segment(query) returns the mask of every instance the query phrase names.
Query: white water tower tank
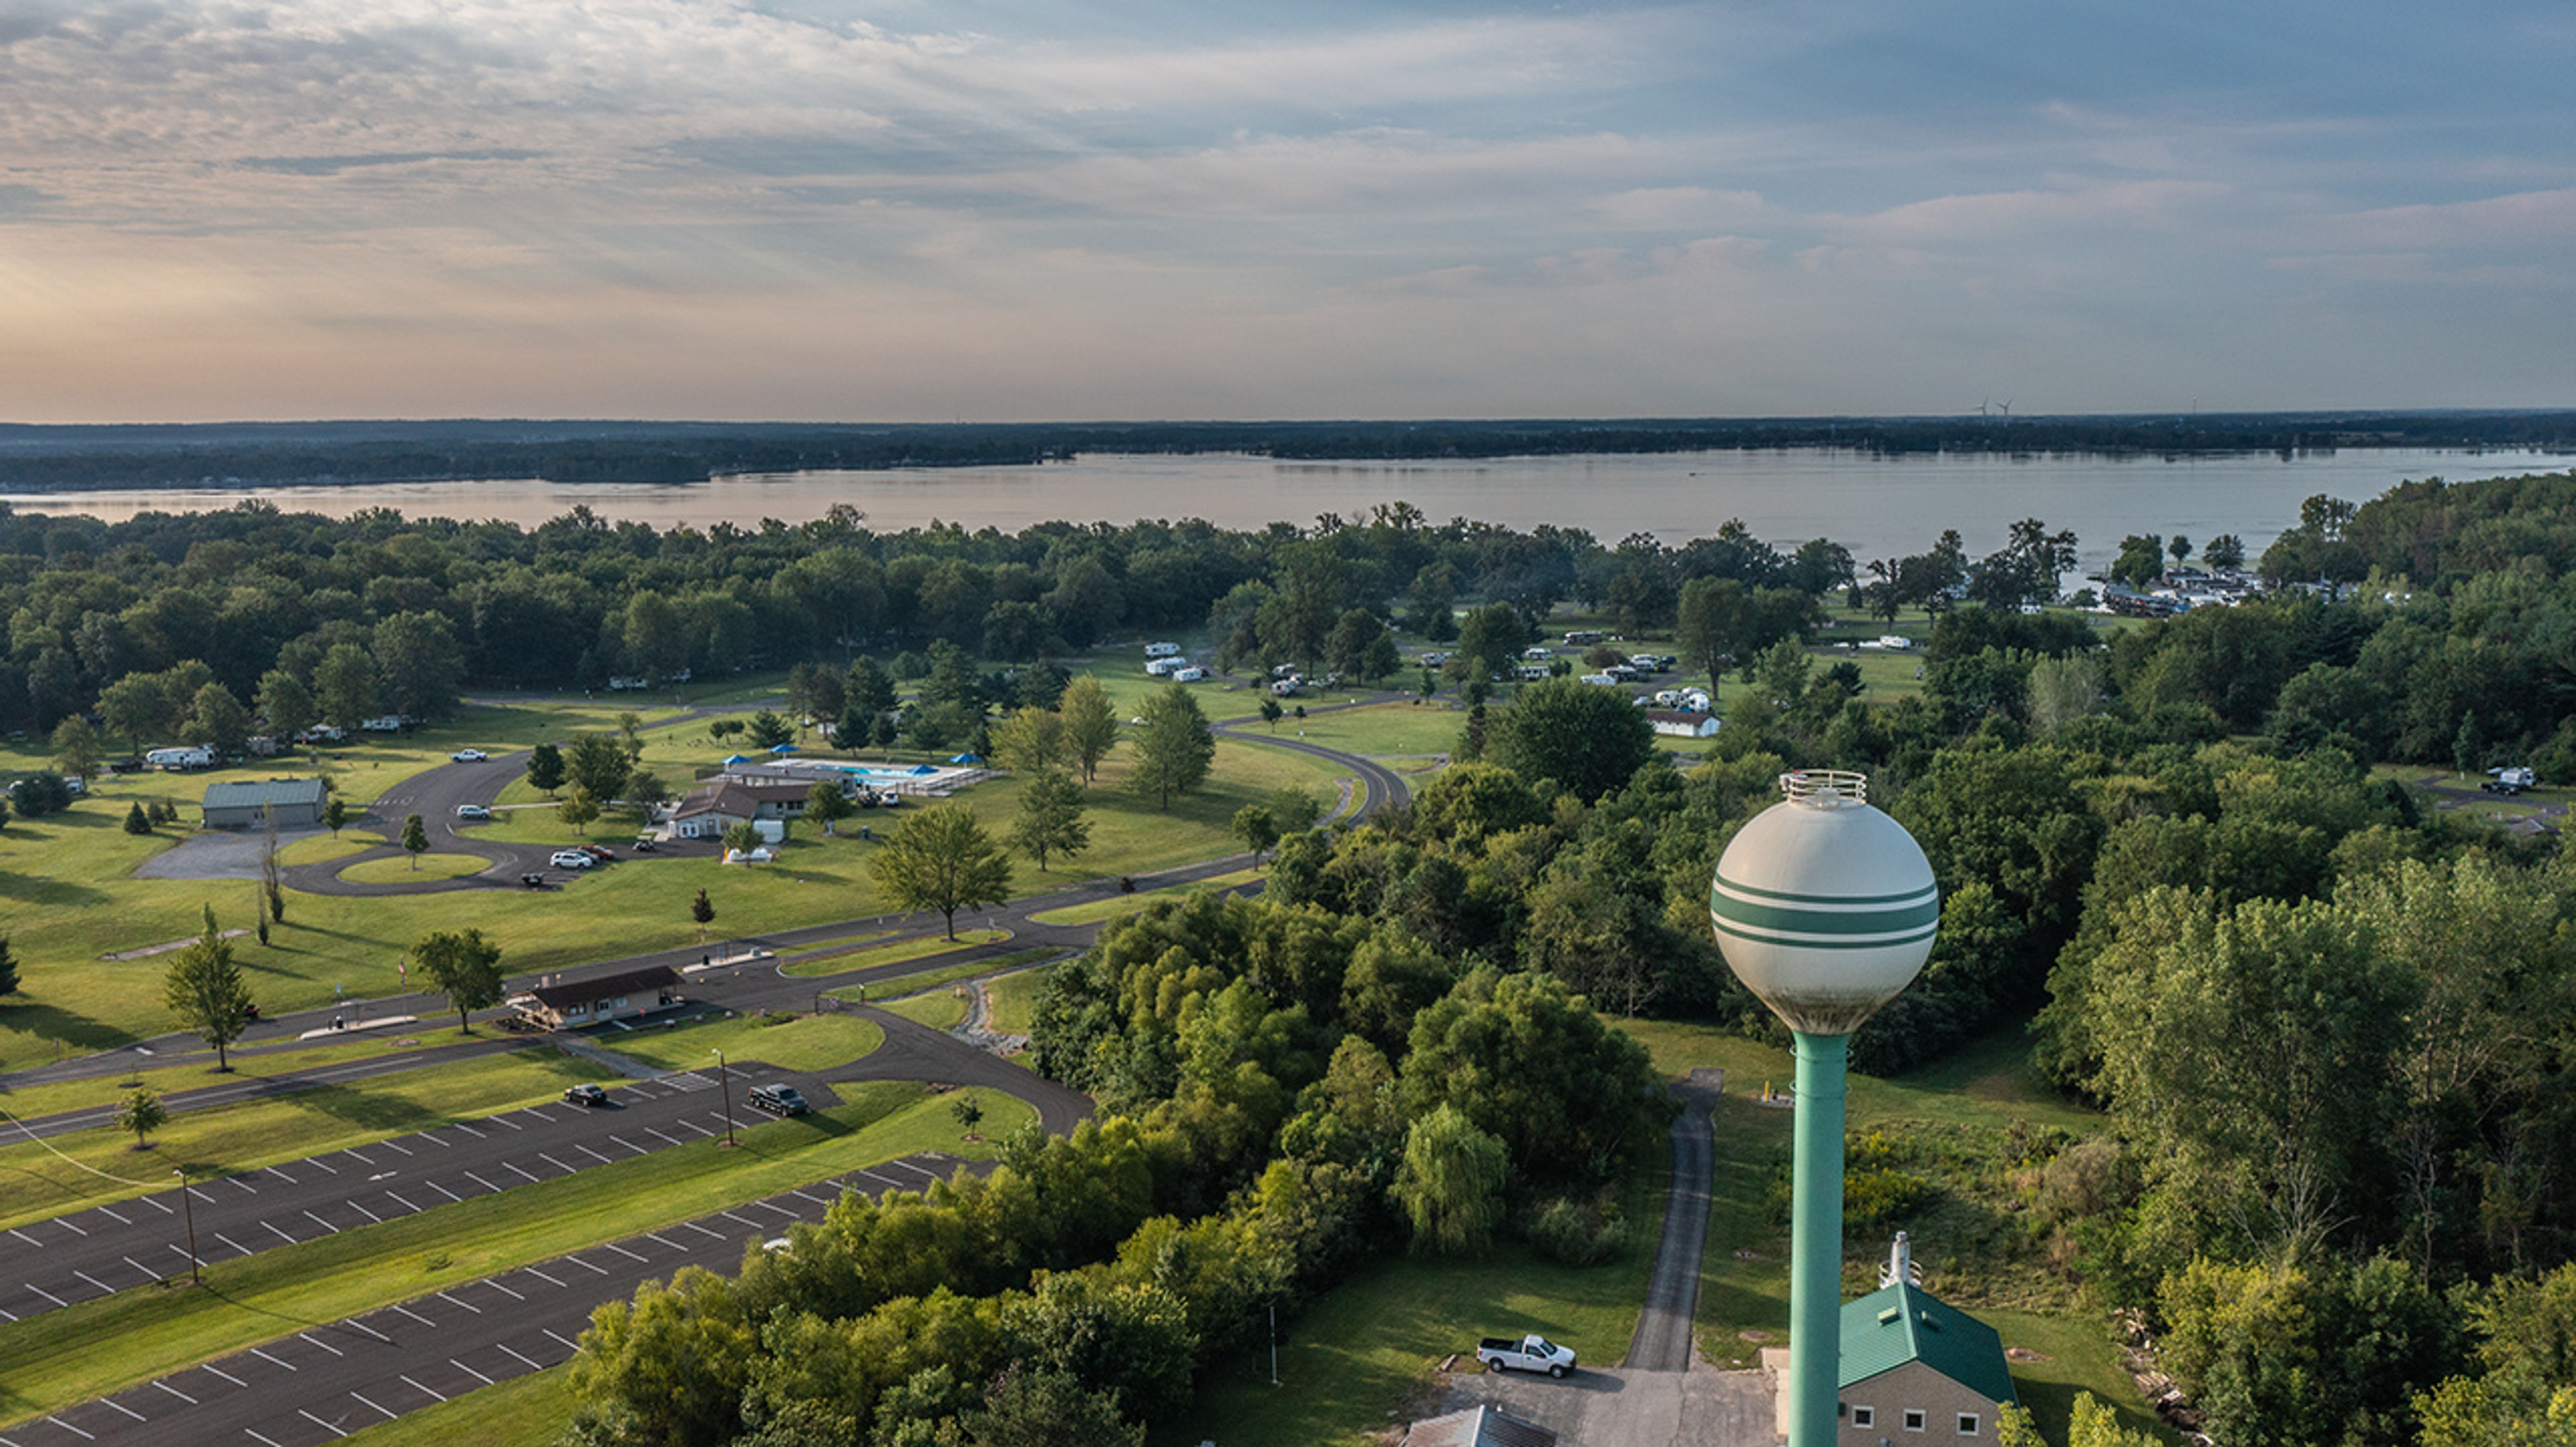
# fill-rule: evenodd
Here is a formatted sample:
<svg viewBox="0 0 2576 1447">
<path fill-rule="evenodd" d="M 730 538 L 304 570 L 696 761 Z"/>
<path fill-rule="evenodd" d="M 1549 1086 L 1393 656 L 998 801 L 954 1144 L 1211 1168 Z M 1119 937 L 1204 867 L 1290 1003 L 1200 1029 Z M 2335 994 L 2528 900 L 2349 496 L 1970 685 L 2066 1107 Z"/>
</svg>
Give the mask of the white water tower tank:
<svg viewBox="0 0 2576 1447">
<path fill-rule="evenodd" d="M 1784 799 L 1742 827 L 1717 865 L 1709 903 L 1718 943 L 1736 975 L 1792 1029 L 1811 1035 L 1848 1035 L 1913 979 L 1929 955 L 1939 921 L 1939 894 L 1929 860 L 1905 828 L 1866 801 L 1866 777 L 1842 771 L 1796 771 L 1779 777 Z"/>
</svg>

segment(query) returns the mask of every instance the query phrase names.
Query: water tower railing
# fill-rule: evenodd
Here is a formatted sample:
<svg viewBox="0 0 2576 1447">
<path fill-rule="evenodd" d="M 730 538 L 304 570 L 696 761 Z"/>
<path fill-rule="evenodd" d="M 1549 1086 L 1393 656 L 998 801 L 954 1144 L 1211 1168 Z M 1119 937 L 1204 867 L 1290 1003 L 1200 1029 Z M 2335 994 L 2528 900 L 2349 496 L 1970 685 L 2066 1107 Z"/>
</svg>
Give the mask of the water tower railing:
<svg viewBox="0 0 2576 1447">
<path fill-rule="evenodd" d="M 1786 801 L 1811 807 L 1837 808 L 1865 804 L 1867 800 L 1867 775 L 1858 772 L 1838 770 L 1799 770 L 1778 775 L 1778 783 Z"/>
</svg>

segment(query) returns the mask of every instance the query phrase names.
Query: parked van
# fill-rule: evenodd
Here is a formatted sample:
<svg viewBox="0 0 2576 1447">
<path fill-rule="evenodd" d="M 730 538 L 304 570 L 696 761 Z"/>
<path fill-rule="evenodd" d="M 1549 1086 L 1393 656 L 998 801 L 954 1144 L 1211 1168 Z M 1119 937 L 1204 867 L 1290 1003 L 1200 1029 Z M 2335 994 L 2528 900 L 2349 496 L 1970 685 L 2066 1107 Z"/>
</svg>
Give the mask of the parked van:
<svg viewBox="0 0 2576 1447">
<path fill-rule="evenodd" d="M 202 746 L 159 747 L 145 754 L 146 766 L 172 771 L 179 771 L 210 767 L 216 762 L 212 749 Z"/>
</svg>

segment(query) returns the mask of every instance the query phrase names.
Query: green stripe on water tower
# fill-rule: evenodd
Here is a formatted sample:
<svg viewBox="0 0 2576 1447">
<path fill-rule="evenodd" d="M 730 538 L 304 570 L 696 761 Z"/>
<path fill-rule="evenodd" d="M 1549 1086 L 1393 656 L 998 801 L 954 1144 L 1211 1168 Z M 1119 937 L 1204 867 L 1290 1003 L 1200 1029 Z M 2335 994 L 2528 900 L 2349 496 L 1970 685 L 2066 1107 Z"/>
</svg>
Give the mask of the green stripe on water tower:
<svg viewBox="0 0 2576 1447">
<path fill-rule="evenodd" d="M 1709 904 L 1714 926 L 1721 932 L 1749 940 L 1798 947 L 1826 949 L 1880 948 L 1916 942 L 1933 936 L 1939 923 L 1939 896 L 1934 884 L 1898 895 L 1838 896 L 1793 893 L 1737 884 L 1720 876 L 1713 880 Z"/>
</svg>

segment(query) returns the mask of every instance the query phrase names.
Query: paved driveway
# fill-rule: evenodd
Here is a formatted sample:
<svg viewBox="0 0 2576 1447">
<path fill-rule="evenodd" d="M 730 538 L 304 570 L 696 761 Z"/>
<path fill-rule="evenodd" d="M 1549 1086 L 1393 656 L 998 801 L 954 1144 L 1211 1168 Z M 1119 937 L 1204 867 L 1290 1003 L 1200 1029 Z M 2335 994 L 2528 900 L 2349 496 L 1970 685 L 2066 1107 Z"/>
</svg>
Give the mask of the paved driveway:
<svg viewBox="0 0 2576 1447">
<path fill-rule="evenodd" d="M 208 831 L 191 835 L 141 864 L 134 872 L 138 878 L 192 880 L 255 880 L 260 878 L 260 862 L 266 843 L 264 832 L 258 829 Z M 281 846 L 329 832 L 318 828 L 280 829 L 278 836 Z"/>
<path fill-rule="evenodd" d="M 1524 1373 L 1487 1374 L 1474 1371 L 1471 1357 L 1467 1370 L 1442 1378 L 1443 1400 L 1424 1415 L 1458 1410 L 1484 1401 L 1557 1432 L 1562 1441 L 1587 1447 L 1774 1447 L 1772 1387 L 1763 1371 L 1715 1371 L 1703 1364 L 1691 1371 L 1651 1371 L 1627 1368 L 1582 1368 L 1561 1381 Z"/>
</svg>

